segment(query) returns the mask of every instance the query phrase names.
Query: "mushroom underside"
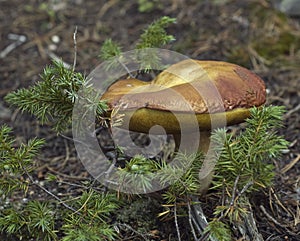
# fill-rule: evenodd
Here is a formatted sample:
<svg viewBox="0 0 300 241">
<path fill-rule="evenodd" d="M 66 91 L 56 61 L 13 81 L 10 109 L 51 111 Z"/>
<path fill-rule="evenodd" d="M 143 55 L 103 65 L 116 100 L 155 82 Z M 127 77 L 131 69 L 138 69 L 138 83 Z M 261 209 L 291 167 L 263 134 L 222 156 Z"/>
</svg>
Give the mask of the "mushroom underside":
<svg viewBox="0 0 300 241">
<path fill-rule="evenodd" d="M 124 110 L 126 111 L 119 110 L 118 114 L 122 116 L 121 128 L 127 129 L 132 131 L 144 133 L 148 133 L 151 128 L 155 126 L 161 126 L 162 128 L 155 130 L 151 130 L 151 134 L 179 134 L 183 132 L 193 132 L 196 130 L 206 131 L 211 130 L 217 128 L 223 127 L 240 123 L 250 116 L 249 109 L 245 108 L 237 108 L 229 111 L 217 113 L 202 113 L 202 114 L 164 111 L 145 108 L 141 108 L 136 110 Z M 163 129 L 163 133 L 159 133 Z"/>
</svg>

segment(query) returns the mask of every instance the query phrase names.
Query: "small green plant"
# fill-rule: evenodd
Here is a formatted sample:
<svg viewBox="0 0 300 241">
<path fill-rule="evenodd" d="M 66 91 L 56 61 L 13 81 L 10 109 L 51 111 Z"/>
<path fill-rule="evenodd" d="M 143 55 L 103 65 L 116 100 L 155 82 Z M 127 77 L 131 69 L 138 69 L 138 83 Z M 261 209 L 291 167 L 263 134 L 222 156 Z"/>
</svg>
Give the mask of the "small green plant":
<svg viewBox="0 0 300 241">
<path fill-rule="evenodd" d="M 48 203 L 50 202 L 33 200 L 21 206 L 16 203 L 12 203 L 2 211 L 0 213 L 0 231 L 5 233 L 11 237 L 16 237 L 28 240 L 31 238 L 35 238 L 39 240 L 51 241 L 56 240 L 93 240 L 97 241 L 106 240 L 113 240 L 117 236 L 114 228 L 108 222 L 110 213 L 116 210 L 119 206 L 119 202 L 116 198 L 116 194 L 100 194 L 92 190 L 88 192 L 84 192 L 76 202 L 71 202 L 76 210 L 75 212 L 71 210 L 63 210 L 57 202 Z M 57 230 L 55 228 L 58 223 L 63 226 Z M 61 239 L 57 239 L 60 235 Z"/>
<path fill-rule="evenodd" d="M 218 237 L 222 230 L 230 224 L 239 223 L 244 219 L 249 211 L 249 198 L 256 192 L 271 186 L 275 174 L 274 170 L 273 159 L 280 158 L 282 152 L 288 148 L 288 142 L 281 136 L 277 134 L 278 128 L 282 126 L 282 118 L 284 111 L 283 106 L 268 106 L 260 108 L 253 108 L 250 110 L 251 114 L 250 118 L 246 120 L 247 124 L 246 129 L 236 136 L 226 132 L 225 129 L 216 130 L 212 136 L 212 140 L 216 143 L 224 143 L 224 145 L 217 145 L 216 151 L 220 154 L 215 170 L 212 189 L 218 192 L 223 198 L 223 202 L 215 208 L 214 217 L 207 229 L 213 236 Z M 230 238 L 222 240 L 232 240 Z"/>
<path fill-rule="evenodd" d="M 44 2 L 40 4 L 39 3 L 38 10 L 43 12 L 47 14 L 46 15 L 50 18 L 49 19 L 53 21 L 54 19 L 55 21 L 56 13 L 53 7 L 54 6 L 52 6 L 49 4 Z"/>
<path fill-rule="evenodd" d="M 116 57 L 120 55 L 121 53 L 121 48 L 117 43 L 112 41 L 112 39 L 107 39 L 103 44 L 100 51 L 100 58 L 103 60 L 108 60 L 114 57 Z"/>
<path fill-rule="evenodd" d="M 175 18 L 171 18 L 167 16 L 164 16 L 150 24 L 144 31 L 141 35 L 135 47 L 138 49 L 149 48 L 158 48 L 171 42 L 175 40 L 175 38 L 173 35 L 169 35 L 166 31 L 166 29 L 170 24 L 174 24 L 177 20 Z M 121 55 L 121 46 L 117 43 L 111 40 L 112 39 L 107 39 L 104 43 L 101 48 L 99 57 L 103 60 L 110 60 L 110 59 Z"/>
<path fill-rule="evenodd" d="M 6 207 L 0 211 L 0 231 L 9 234 L 18 234 L 20 238 L 28 232 L 33 234 L 33 237 L 43 240 L 56 240 L 56 235 L 54 227 L 54 217 L 47 203 L 44 202 L 32 201 L 23 206 L 12 202 L 12 203 L 5 204 L 5 201 L 9 199 L 13 194 L 21 191 L 25 193 L 31 183 L 27 180 L 29 175 L 35 166 L 33 160 L 37 153 L 44 143 L 43 139 L 36 139 L 29 140 L 27 144 L 22 144 L 17 148 L 15 139 L 11 134 L 12 130 L 7 126 L 3 125 L 0 129 L 0 193 L 2 197 L 0 200 L 0 204 Z M 25 229 L 27 231 L 23 233 Z"/>
<path fill-rule="evenodd" d="M 280 106 L 268 106 L 261 109 L 257 108 L 251 108 L 251 118 L 247 119 L 247 128 L 239 135 L 235 137 L 231 134 L 226 134 L 226 129 L 221 129 L 216 131 L 213 136 L 213 140 L 217 143 L 225 143 L 217 151 L 222 154 L 216 167 L 216 173 L 214 181 L 214 188 L 221 187 L 225 188 L 226 192 L 231 193 L 233 187 L 241 191 L 244 187 L 249 186 L 244 192 L 251 192 L 270 186 L 274 176 L 272 158 L 279 158 L 283 149 L 287 149 L 287 143 L 282 136 L 276 135 L 278 128 L 282 126 L 282 116 L 284 112 L 284 108 Z M 228 175 L 228 170 L 230 170 L 232 174 Z"/>
<path fill-rule="evenodd" d="M 200 185 L 198 175 L 200 167 L 201 168 L 203 157 L 200 153 L 187 155 L 181 153 L 177 153 L 176 158 L 177 165 L 168 165 L 167 160 L 154 161 L 156 160 L 150 160 L 141 155 L 137 155 L 132 158 L 126 163 L 125 168 L 119 169 L 117 173 L 119 177 L 119 182 L 124 186 L 131 186 L 134 193 L 134 187 L 138 190 L 143 190 L 146 194 L 153 189 L 152 184 L 158 181 L 162 187 L 168 187 L 171 183 L 171 185 L 163 196 L 168 204 L 176 201 L 176 198 L 186 198 L 186 195 L 191 194 L 198 194 L 198 190 Z"/>
<path fill-rule="evenodd" d="M 232 236 L 230 228 L 230 226 L 218 220 L 212 220 L 207 227 L 204 232 L 206 234 L 210 234 L 212 235 L 214 239 L 219 240 L 226 241 L 230 241 L 232 240 Z"/>
<path fill-rule="evenodd" d="M 163 7 L 163 6 L 162 2 L 161 2 L 157 0 L 138 0 L 138 8 L 139 12 L 150 12 L 154 10 L 155 9 L 162 9 Z"/>
<path fill-rule="evenodd" d="M 44 143 L 43 139 L 33 139 L 17 148 L 15 139 L 11 134 L 11 129 L 6 126 L 2 126 L 0 130 L 0 203 L 1 207 L 0 212 L 0 234 L 4 233 L 10 237 L 25 240 L 29 240 L 33 238 L 36 240 L 51 241 L 59 240 L 59 235 L 64 240 L 114 240 L 116 233 L 114 228 L 109 223 L 109 215 L 119 207 L 120 201 L 116 199 L 116 194 L 102 193 L 97 192 L 92 189 L 84 192 L 74 200 L 69 200 L 69 205 L 67 205 L 54 194 L 37 184 L 37 186 L 46 194 L 56 198 L 50 201 L 38 200 L 31 200 L 23 199 L 31 185 L 35 184 L 31 173 L 34 169 L 35 164 L 33 160 Z M 59 222 L 62 227 L 61 229 L 55 230 Z"/>
<path fill-rule="evenodd" d="M 84 192 L 74 204 L 74 208 L 76 208 L 77 212 L 69 212 L 65 217 L 65 221 L 62 229 L 65 235 L 62 239 L 62 241 L 74 241 L 89 240 L 94 241 L 109 240 L 113 240 L 117 237 L 115 230 L 112 226 L 107 223 L 112 212 L 119 208 L 120 202 L 116 198 L 116 194 L 110 194 L 98 193 L 93 190 L 87 191 L 89 192 Z"/>
<path fill-rule="evenodd" d="M 140 38 L 137 45 L 135 46 L 139 49 L 148 48 L 157 48 L 167 44 L 170 42 L 175 40 L 174 36 L 172 35 L 168 35 L 165 29 L 171 24 L 174 24 L 176 21 L 176 19 L 165 16 L 155 21 L 151 24 L 145 29 L 143 34 L 141 34 Z"/>
<path fill-rule="evenodd" d="M 94 91 L 91 85 L 82 74 L 75 71 L 64 66 L 63 62 L 59 61 L 53 61 L 53 65 L 45 67 L 44 71 L 41 75 L 42 80 L 38 82 L 33 86 L 27 89 L 24 88 L 8 94 L 4 99 L 9 103 L 15 105 L 20 109 L 35 115 L 43 124 L 52 120 L 55 131 L 61 132 L 69 128 L 72 122 L 72 115 L 74 104 L 79 99 L 78 92 L 80 89 L 90 93 Z M 101 101 L 97 101 L 93 100 L 86 100 L 91 106 L 92 109 L 97 102 L 95 107 L 97 114 L 100 115 L 106 107 L 105 103 Z M 95 96 L 97 99 L 97 95 L 90 94 L 85 96 Z"/>
<path fill-rule="evenodd" d="M 171 18 L 167 16 L 165 16 L 155 21 L 147 27 L 141 35 L 139 40 L 135 47 L 137 51 L 137 55 L 133 61 L 140 63 L 139 71 L 148 72 L 152 70 L 159 69 L 160 65 L 160 60 L 155 50 L 151 51 L 143 51 L 143 49 L 150 48 L 158 48 L 171 42 L 175 40 L 175 36 L 167 34 L 166 29 L 170 24 L 174 24 L 177 20 L 175 18 Z M 108 65 L 107 68 L 126 68 L 126 63 L 133 60 L 128 60 L 123 57 L 121 51 L 121 46 L 117 43 L 109 39 L 104 42 L 101 48 L 100 53 L 100 59 L 105 60 Z"/>
<path fill-rule="evenodd" d="M 30 172 L 34 167 L 34 163 L 32 160 L 44 143 L 44 140 L 36 138 L 31 140 L 26 144 L 22 144 L 18 147 L 16 146 L 16 142 L 15 138 L 11 134 L 12 130 L 8 126 L 4 125 L 0 128 L 0 195 L 9 196 L 12 192 L 16 191 L 21 190 L 25 191 L 28 187 L 28 181 L 24 180 L 23 176 Z"/>
<path fill-rule="evenodd" d="M 194 153 L 189 155 L 182 153 L 177 153 L 176 157 L 175 157 L 178 161 L 179 165 L 173 166 L 168 165 L 164 162 L 159 166 L 162 172 L 160 180 L 162 184 L 171 184 L 163 195 L 164 200 L 168 204 L 174 204 L 177 202 L 187 202 L 189 198 L 189 195 L 195 195 L 199 194 L 199 187 L 201 187 L 201 183 L 199 181 L 199 171 L 202 165 L 204 157 L 202 153 Z"/>
<path fill-rule="evenodd" d="M 53 208 L 50 204 L 46 202 L 36 201 L 30 201 L 25 205 L 21 207 L 17 207 L 11 204 L 11 207 L 7 208 L 2 212 L 0 212 L 0 230 L 14 237 L 25 238 L 32 237 L 38 240 L 42 240 L 46 241 L 57 240 L 57 236 L 55 228 L 55 218 Z"/>
</svg>

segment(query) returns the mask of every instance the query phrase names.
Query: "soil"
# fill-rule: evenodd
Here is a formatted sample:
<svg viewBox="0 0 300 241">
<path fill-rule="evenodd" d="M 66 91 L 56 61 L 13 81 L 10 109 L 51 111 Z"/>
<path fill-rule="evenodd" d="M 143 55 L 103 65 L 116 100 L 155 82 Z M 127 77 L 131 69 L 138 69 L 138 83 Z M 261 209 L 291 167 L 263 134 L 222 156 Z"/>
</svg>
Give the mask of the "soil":
<svg viewBox="0 0 300 241">
<path fill-rule="evenodd" d="M 123 51 L 132 50 L 144 28 L 153 21 L 165 15 L 177 18 L 177 23 L 168 28 L 168 32 L 176 37 L 176 41 L 165 47 L 196 59 L 222 60 L 239 64 L 251 69 L 265 80 L 268 91 L 267 105 L 284 105 L 287 111 L 284 117 L 284 125 L 279 131 L 291 144 L 280 160 L 275 160 L 276 174 L 274 185 L 268 192 L 260 194 L 252 203 L 258 228 L 265 240 L 300 240 L 300 102 L 300 19 L 288 17 L 275 10 L 270 2 L 257 0 L 237 1 L 232 0 L 217 4 L 213 1 L 173 0 L 161 2 L 156 1 L 125 1 L 119 0 L 101 1 L 65 0 L 61 1 L 47 0 L 48 1 L 28 0 L 21 4 L 18 0 L 1 0 L 0 6 L 0 124 L 5 123 L 12 127 L 19 144 L 37 136 L 46 139 L 46 144 L 38 158 L 39 167 L 34 176 L 40 181 L 44 180 L 46 173 L 52 173 L 69 182 L 87 178 L 88 174 L 77 157 L 73 142 L 55 134 L 50 125 L 41 125 L 34 117 L 10 107 L 4 101 L 4 96 L 13 90 L 30 86 L 40 79 L 39 75 L 45 66 L 51 64 L 52 58 L 62 58 L 64 62 L 72 65 L 74 60 L 74 45 L 73 34 L 77 27 L 77 53 L 76 70 L 88 74 L 101 62 L 98 56 L 101 46 L 106 39 L 110 38 L 120 43 Z M 176 240 L 174 223 L 172 219 L 163 224 L 167 227 L 156 232 L 156 240 Z M 70 192 L 63 185 L 59 187 L 45 186 L 56 193 Z M 143 240 L 136 238 L 130 239 L 132 232 L 122 232 L 123 240 Z M 29 198 L 37 197 L 43 191 L 32 188 Z M 149 2 L 156 3 L 151 7 L 145 8 Z M 17 45 L 8 50 L 14 43 Z"/>
</svg>

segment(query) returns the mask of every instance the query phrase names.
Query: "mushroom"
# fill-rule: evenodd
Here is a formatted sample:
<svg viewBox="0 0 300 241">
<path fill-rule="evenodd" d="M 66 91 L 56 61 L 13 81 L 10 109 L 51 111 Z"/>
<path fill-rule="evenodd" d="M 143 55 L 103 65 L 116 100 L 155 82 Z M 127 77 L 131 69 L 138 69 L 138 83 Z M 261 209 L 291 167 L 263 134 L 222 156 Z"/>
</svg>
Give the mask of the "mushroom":
<svg viewBox="0 0 300 241">
<path fill-rule="evenodd" d="M 212 129 L 240 123 L 250 116 L 249 109 L 254 106 L 258 107 L 265 103 L 266 97 L 266 92 L 264 83 L 262 79 L 247 69 L 237 65 L 225 62 L 217 61 L 210 61 L 190 60 L 181 61 L 172 65 L 163 71 L 152 81 L 146 82 L 132 78 L 117 81 L 110 86 L 100 99 L 106 99 L 109 107 L 108 114 L 110 114 L 112 110 L 116 109 L 123 114 L 123 127 L 135 132 L 148 133 L 151 128 L 157 125 L 163 127 L 166 134 L 173 134 L 177 150 L 184 140 L 185 149 L 197 144 L 197 150 L 207 153 L 209 149 L 210 141 L 210 134 Z M 208 187 L 212 174 L 211 167 L 205 178 L 204 190 Z M 187 139 L 182 140 L 182 125 L 184 125 L 184 132 L 189 134 Z M 197 128 L 198 132 L 194 127 L 196 122 Z"/>
</svg>

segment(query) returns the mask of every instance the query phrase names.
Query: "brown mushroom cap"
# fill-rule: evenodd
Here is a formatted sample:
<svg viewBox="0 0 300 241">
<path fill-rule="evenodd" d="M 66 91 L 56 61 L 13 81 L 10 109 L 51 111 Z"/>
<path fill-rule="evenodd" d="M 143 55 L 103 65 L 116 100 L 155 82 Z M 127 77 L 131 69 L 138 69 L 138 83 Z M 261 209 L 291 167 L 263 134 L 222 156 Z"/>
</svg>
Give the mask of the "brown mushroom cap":
<svg viewBox="0 0 300 241">
<path fill-rule="evenodd" d="M 111 85 L 101 98 L 107 100 L 110 110 L 117 108 L 120 112 L 125 114 L 124 119 L 125 123 L 130 123 L 129 127 L 131 131 L 145 132 L 147 133 L 152 126 L 159 125 L 163 127 L 167 133 L 173 134 L 180 133 L 180 128 L 179 124 L 184 122 L 186 126 L 195 124 L 195 116 L 200 129 L 205 130 L 211 129 L 211 119 L 216 127 L 220 121 L 220 126 L 224 126 L 224 118 L 226 118 L 227 125 L 230 125 L 242 122 L 249 116 L 249 108 L 256 106 L 260 106 L 265 103 L 266 95 L 265 85 L 262 79 L 250 71 L 240 66 L 226 62 L 214 61 L 184 60 L 171 66 L 162 72 L 152 82 L 146 82 L 135 79 L 120 80 Z M 130 120 L 125 117 L 131 117 Z"/>
</svg>

